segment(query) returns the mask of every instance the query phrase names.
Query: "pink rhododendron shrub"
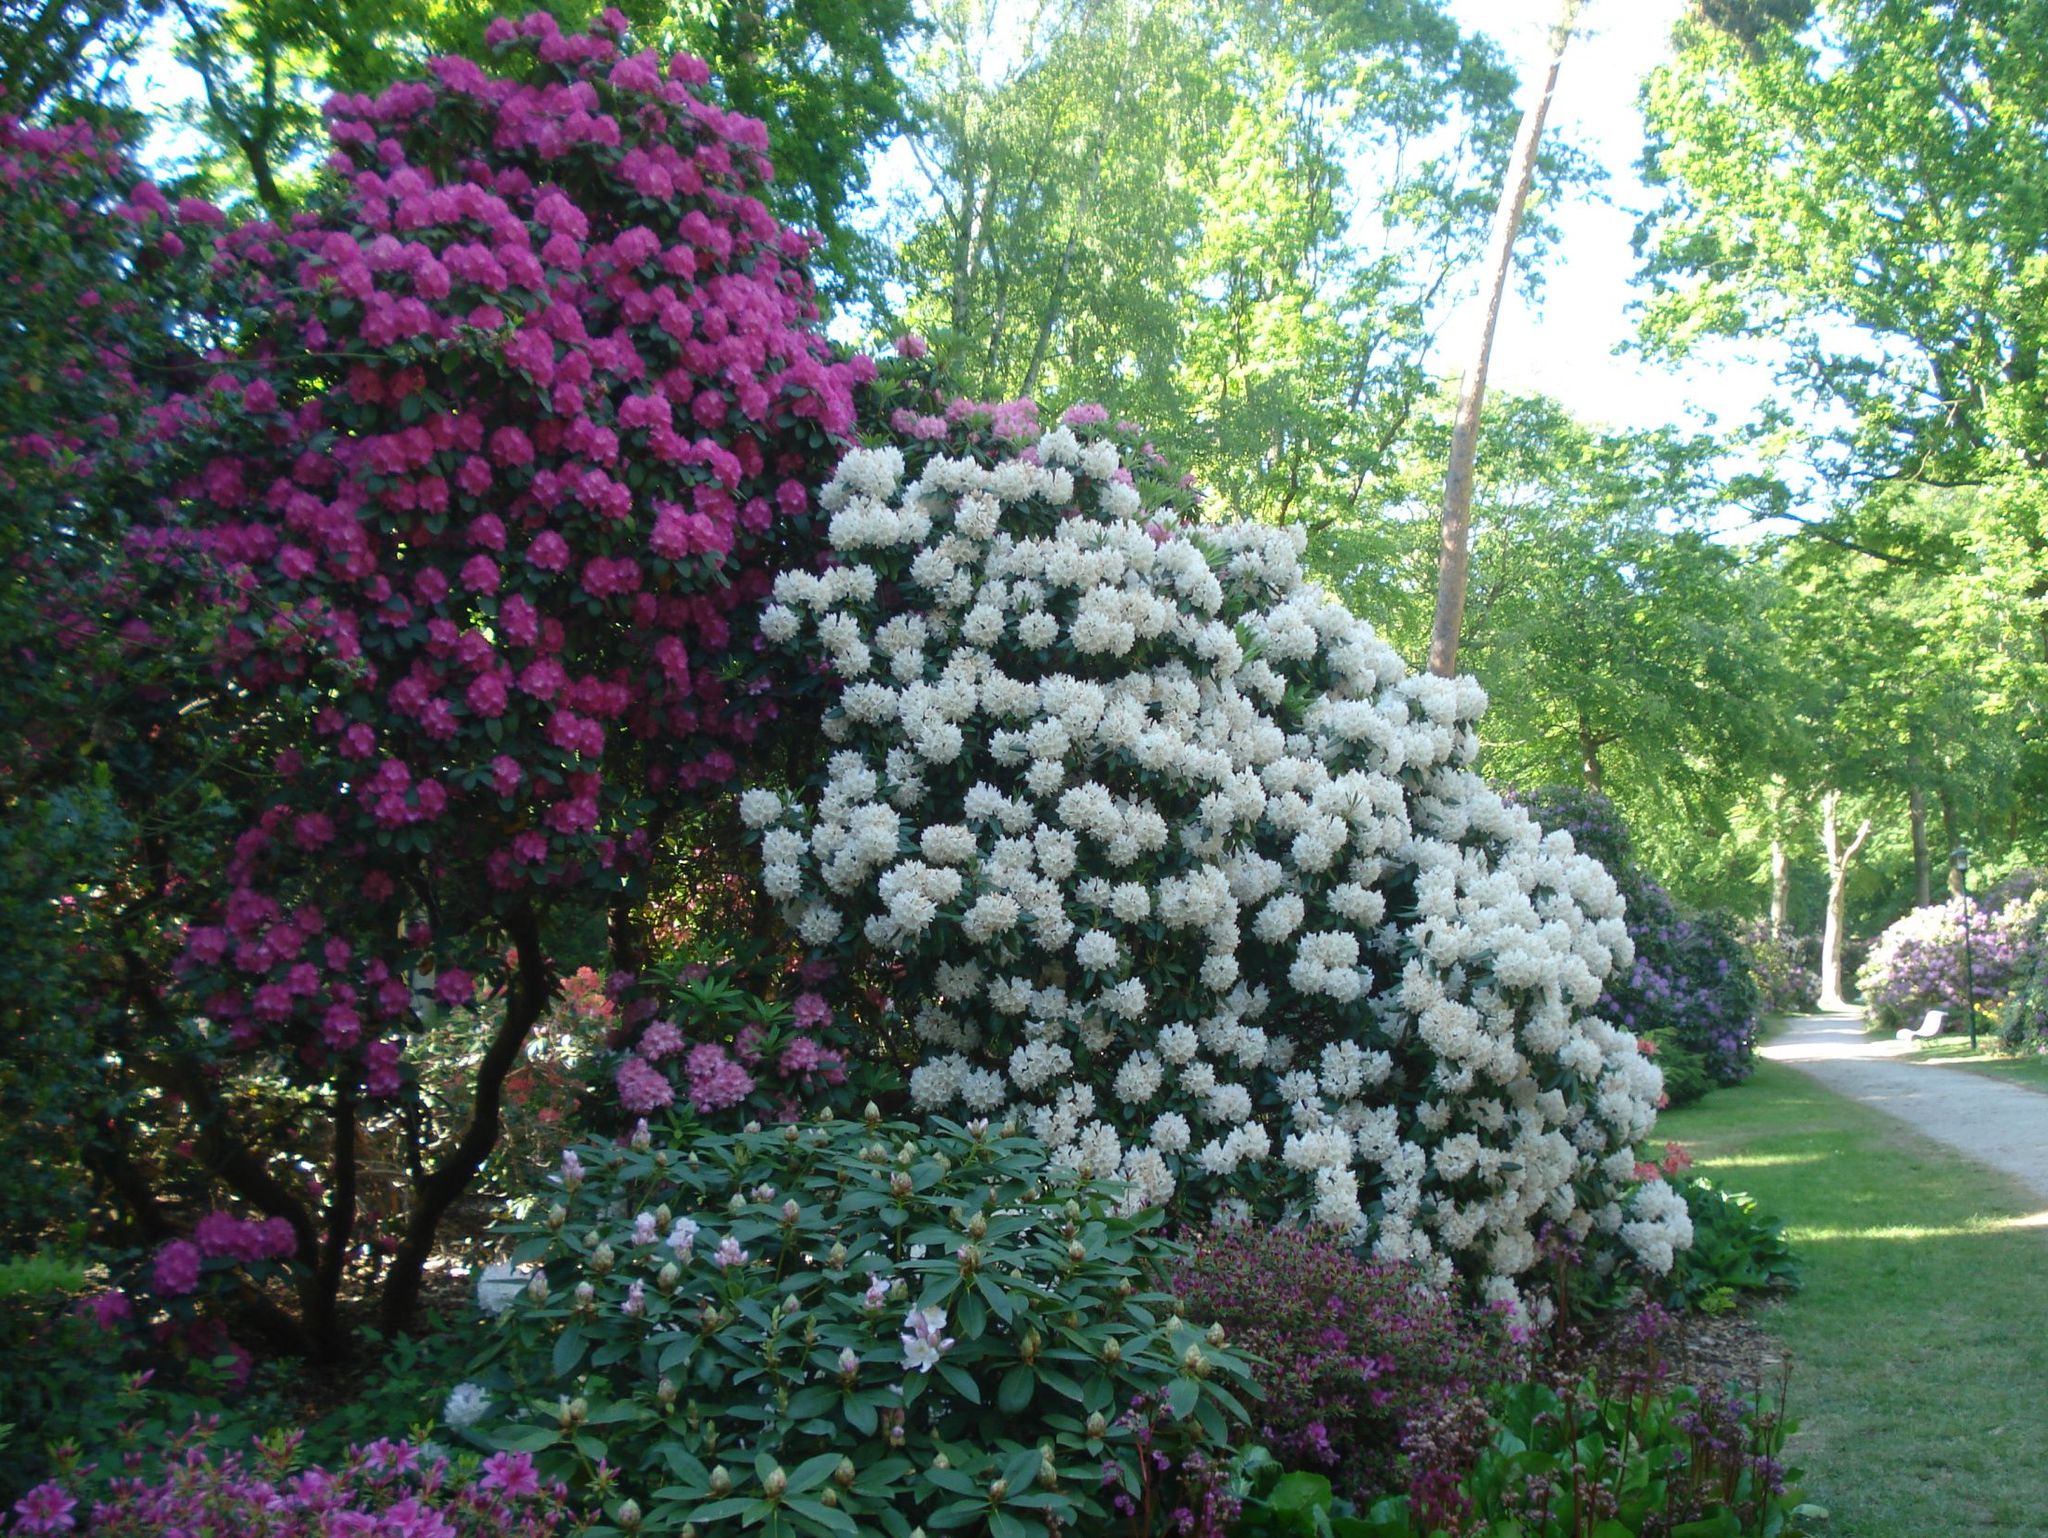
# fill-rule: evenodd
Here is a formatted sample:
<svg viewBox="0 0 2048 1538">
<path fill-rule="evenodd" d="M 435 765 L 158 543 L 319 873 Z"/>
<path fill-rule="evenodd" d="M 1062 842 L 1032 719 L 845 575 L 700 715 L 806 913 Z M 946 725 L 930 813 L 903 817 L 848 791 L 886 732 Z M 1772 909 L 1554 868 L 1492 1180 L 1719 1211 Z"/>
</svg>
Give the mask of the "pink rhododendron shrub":
<svg viewBox="0 0 2048 1538">
<path fill-rule="evenodd" d="M 88 1532 L 111 1538 L 157 1538 L 199 1532 L 264 1534 L 268 1538 L 322 1538 L 335 1534 L 375 1534 L 385 1538 L 537 1538 L 578 1527 L 561 1484 L 541 1480 L 528 1454 L 501 1451 L 488 1457 L 474 1476 L 458 1474 L 445 1456 L 386 1440 L 355 1448 L 339 1468 L 293 1467 L 292 1451 L 299 1439 L 295 1435 L 261 1446 L 253 1459 L 234 1452 L 217 1457 L 195 1444 L 172 1459 L 160 1477 L 119 1477 L 96 1483 L 83 1475 L 42 1483 L 19 1498 L 0 1532 L 25 1538 Z"/>
<path fill-rule="evenodd" d="M 615 12 L 587 33 L 565 34 L 546 15 L 491 26 L 488 58 L 430 60 L 428 78 L 328 104 L 333 149 L 325 182 L 289 227 L 231 226 L 204 204 L 173 211 L 144 183 L 130 195 L 138 230 L 193 229 L 209 287 L 234 301 L 217 322 L 184 328 L 208 348 L 141 411 L 133 434 L 152 445 L 120 537 L 124 559 L 201 604 L 209 621 L 161 709 L 213 732 L 206 854 L 157 872 L 179 953 L 168 968 L 135 957 L 123 997 L 175 1059 L 179 1112 L 198 1122 L 201 1168 L 255 1211 L 290 1226 L 301 1310 L 327 1336 L 344 1266 L 369 1237 L 356 1229 L 358 1142 L 402 1131 L 413 1190 L 386 1275 L 386 1320 L 407 1313 L 438 1222 L 492 1149 L 506 1077 L 553 993 L 558 969 L 542 937 L 609 921 L 615 961 L 633 962 L 633 914 L 663 822 L 725 783 L 779 711 L 752 626 L 776 569 L 816 562 L 811 496 L 846 442 L 867 360 L 835 361 L 818 327 L 803 234 L 780 226 L 760 200 L 771 169 L 762 125 L 719 108 L 700 60 L 634 51 Z M 232 1113 L 221 1080 L 243 1071 L 300 1085 L 333 1119 L 309 1150 L 330 1167 L 310 1192 Z M 426 1101 L 408 1051 L 424 1026 L 465 1012 L 486 1036 L 467 1094 Z M 105 627 L 146 636 L 151 618 L 109 592 Z"/>
</svg>

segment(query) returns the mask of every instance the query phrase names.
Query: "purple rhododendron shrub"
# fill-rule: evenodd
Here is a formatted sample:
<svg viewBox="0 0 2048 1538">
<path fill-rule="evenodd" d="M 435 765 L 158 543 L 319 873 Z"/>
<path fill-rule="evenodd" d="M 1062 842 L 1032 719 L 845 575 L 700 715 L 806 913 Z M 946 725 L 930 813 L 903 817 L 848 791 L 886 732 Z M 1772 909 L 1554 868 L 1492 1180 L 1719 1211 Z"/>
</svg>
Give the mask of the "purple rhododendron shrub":
<svg viewBox="0 0 2048 1538">
<path fill-rule="evenodd" d="M 373 1534 L 380 1538 L 540 1538 L 578 1526 L 561 1485 L 542 1481 L 527 1453 L 501 1452 L 488 1456 L 475 1476 L 459 1475 L 445 1458 L 399 1442 L 381 1441 L 354 1449 L 340 1468 L 294 1467 L 295 1434 L 249 1458 L 235 1452 L 216 1457 L 201 1446 L 186 1447 L 157 1477 L 118 1477 L 98 1483 L 82 1475 L 40 1484 L 17 1501 L 2 1532 L 22 1538 L 44 1538 L 77 1532 L 112 1538 L 166 1538 L 203 1533 L 261 1535 L 265 1538 L 325 1538 L 339 1534 Z"/>
<path fill-rule="evenodd" d="M 589 915 L 627 951 L 659 827 L 727 781 L 781 709 L 752 627 L 777 569 L 816 561 L 812 495 L 847 442 L 868 360 L 836 361 L 819 328 L 804 234 L 779 225 L 761 201 L 771 170 L 763 126 L 718 107 L 701 60 L 632 50 L 614 11 L 587 33 L 565 33 L 546 15 L 491 26 L 489 58 L 431 60 L 427 78 L 327 104 L 333 150 L 322 185 L 288 227 L 241 225 L 137 183 L 115 216 L 153 250 L 189 232 L 209 290 L 232 299 L 193 325 L 184 374 L 134 413 L 133 434 L 150 445 L 118 543 L 125 562 L 205 606 L 198 644 L 160 633 L 133 588 L 111 583 L 83 624 L 176 659 L 158 714 L 206 726 L 206 843 L 150 872 L 176 958 L 128 957 L 122 999 L 164 1049 L 177 1113 L 196 1122 L 203 1167 L 260 1218 L 289 1225 L 302 1312 L 328 1337 L 343 1265 L 358 1251 L 356 1146 L 367 1128 L 403 1126 L 412 1185 L 383 1296 L 388 1323 L 407 1314 L 440 1217 L 473 1177 L 495 1140 L 502 1083 L 556 986 L 544 935 Z M 330 1167 L 312 1195 L 234 1115 L 224 1085 L 243 1072 L 296 1083 L 333 1117 L 312 1151 Z M 423 1110 L 407 1046 L 422 1024 L 470 1013 L 484 1045 L 465 1104 Z M 188 1252 L 158 1249 L 171 1295 L 192 1279 Z"/>
<path fill-rule="evenodd" d="M 1635 960 L 1609 977 L 1599 1008 L 1606 1018 L 1639 1036 L 1669 1030 L 1682 1046 L 1699 1055 L 1715 1082 L 1736 1084 L 1748 1076 L 1763 1005 L 1754 963 L 1740 935 L 1724 914 L 1684 912 L 1661 883 L 1634 861 L 1629 833 L 1613 803 L 1602 795 L 1568 785 L 1517 793 L 1516 799 L 1546 827 L 1570 833 L 1577 848 L 1605 865 L 1621 888 Z"/>
<path fill-rule="evenodd" d="M 2042 913 L 2048 912 L 2048 893 L 2031 895 L 1995 910 L 1957 898 L 1909 912 L 1882 931 L 1855 977 L 1873 1025 L 1889 1030 L 1916 1024 L 1927 1009 L 1941 1009 L 1949 1013 L 1948 1029 L 1965 1029 L 1964 928 L 1969 930 L 1971 980 L 1978 1009 L 1994 1016 L 2002 1000 L 2026 976 L 2033 962 Z"/>
</svg>

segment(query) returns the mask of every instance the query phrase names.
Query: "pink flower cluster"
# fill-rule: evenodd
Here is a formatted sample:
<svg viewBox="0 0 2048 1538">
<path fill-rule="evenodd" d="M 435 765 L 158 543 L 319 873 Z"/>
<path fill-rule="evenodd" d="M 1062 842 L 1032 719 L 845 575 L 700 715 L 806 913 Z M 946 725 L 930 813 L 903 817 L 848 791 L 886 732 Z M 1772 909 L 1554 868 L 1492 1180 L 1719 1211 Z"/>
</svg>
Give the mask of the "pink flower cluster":
<svg viewBox="0 0 2048 1538">
<path fill-rule="evenodd" d="M 873 364 L 832 360 L 805 271 L 808 238 L 777 223 L 759 197 L 770 171 L 762 126 L 707 101 L 701 61 L 628 52 L 617 16 L 573 36 L 542 14 L 494 25 L 491 61 L 433 60 L 429 79 L 329 102 L 331 190 L 284 233 L 265 226 L 221 236 L 220 271 L 266 319 L 246 356 L 221 365 L 218 387 L 165 408 L 191 444 L 169 522 L 137 535 L 137 550 L 206 571 L 239 618 L 222 633 L 227 685 L 308 726 L 277 754 L 275 788 L 231 851 L 226 902 L 189 928 L 182 970 L 206 1012 L 241 1046 L 285 1044 L 314 1071 L 354 1073 L 373 1096 L 402 1089 L 401 1042 L 426 997 L 453 1008 L 495 991 L 504 966 L 488 919 L 438 934 L 415 916 L 431 883 L 501 907 L 612 885 L 650 855 L 646 807 L 732 777 L 742 750 L 779 708 L 748 627 L 779 563 L 810 550 L 811 492 L 854 427 L 852 392 Z M 620 1093 L 648 1110 L 661 1102 L 651 1079 L 628 1065 Z M 164 215 L 138 191 L 145 221 Z"/>
<path fill-rule="evenodd" d="M 247 1264 L 287 1260 L 297 1251 L 297 1237 L 290 1223 L 282 1218 L 251 1221 L 220 1210 L 202 1216 L 189 1239 L 173 1239 L 159 1246 L 154 1257 L 151 1277 L 153 1290 L 162 1297 L 184 1297 L 196 1291 L 207 1259 Z"/>
<path fill-rule="evenodd" d="M 16 1502 L 4 1532 L 29 1538 L 88 1531 L 103 1538 L 159 1538 L 166 1533 L 261 1533 L 271 1538 L 326 1538 L 341 1533 L 400 1538 L 540 1538 L 577 1526 L 564 1486 L 543 1483 L 528 1453 L 493 1453 L 473 1480 L 457 1475 L 446 1459 L 406 1444 L 383 1441 L 352 1449 L 340 1468 L 291 1468 L 298 1435 L 261 1447 L 253 1460 L 232 1452 L 215 1459 L 203 1446 L 185 1445 L 156 1477 L 117 1477 L 97 1486 L 87 1482 L 90 1464 L 70 1482 L 52 1480 L 32 1489 Z"/>
</svg>

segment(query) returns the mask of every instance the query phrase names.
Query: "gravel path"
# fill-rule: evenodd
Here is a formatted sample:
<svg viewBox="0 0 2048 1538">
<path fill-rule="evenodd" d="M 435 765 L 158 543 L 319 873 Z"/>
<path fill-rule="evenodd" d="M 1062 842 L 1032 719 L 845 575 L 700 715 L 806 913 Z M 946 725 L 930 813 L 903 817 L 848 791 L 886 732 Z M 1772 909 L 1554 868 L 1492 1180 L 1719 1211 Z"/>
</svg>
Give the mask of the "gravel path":
<svg viewBox="0 0 2048 1538">
<path fill-rule="evenodd" d="M 1902 1043 L 1867 1036 L 1860 1016 L 1834 1015 L 1794 1018 L 1759 1054 L 1811 1076 L 1827 1089 L 1904 1121 L 1916 1130 L 2018 1180 L 2048 1203 L 2048 1095 L 1949 1065 L 1897 1061 L 1912 1049 Z"/>
</svg>

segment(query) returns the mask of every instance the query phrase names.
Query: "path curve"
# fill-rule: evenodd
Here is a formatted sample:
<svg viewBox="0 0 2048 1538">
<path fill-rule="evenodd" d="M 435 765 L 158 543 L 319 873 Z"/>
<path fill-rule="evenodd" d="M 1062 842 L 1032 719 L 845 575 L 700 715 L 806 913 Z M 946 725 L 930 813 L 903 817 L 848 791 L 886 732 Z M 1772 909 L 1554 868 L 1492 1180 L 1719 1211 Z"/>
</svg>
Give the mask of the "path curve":
<svg viewBox="0 0 2048 1538">
<path fill-rule="evenodd" d="M 1899 1061 L 1911 1048 L 1894 1040 L 1869 1036 L 1857 1014 L 1794 1017 L 1758 1054 L 1809 1075 L 1827 1089 L 1903 1121 L 1921 1133 L 2018 1180 L 2048 1203 L 2048 1095 L 1949 1065 Z"/>
</svg>

